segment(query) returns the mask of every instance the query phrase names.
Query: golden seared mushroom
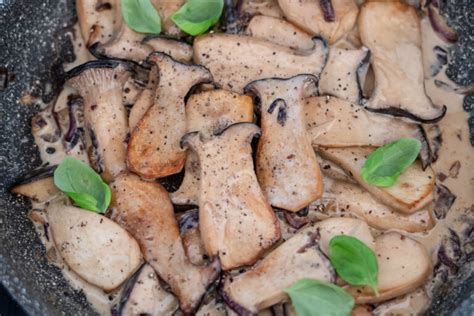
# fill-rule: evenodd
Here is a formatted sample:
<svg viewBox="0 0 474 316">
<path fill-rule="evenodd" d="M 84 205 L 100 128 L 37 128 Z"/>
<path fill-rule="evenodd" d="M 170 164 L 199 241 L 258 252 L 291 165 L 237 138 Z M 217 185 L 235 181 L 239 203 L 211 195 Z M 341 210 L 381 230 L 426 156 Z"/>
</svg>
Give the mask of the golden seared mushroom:
<svg viewBox="0 0 474 316">
<path fill-rule="evenodd" d="M 78 0 L 76 3 L 76 10 L 78 17 L 79 24 L 84 43 L 89 46 L 97 42 L 106 42 L 111 38 L 114 32 L 116 15 L 117 9 L 120 5 L 120 1 L 116 0 Z"/>
<path fill-rule="evenodd" d="M 114 222 L 106 217 L 90 211 L 57 203 L 52 203 L 46 208 L 47 218 L 57 250 L 70 269 L 87 282 L 107 291 L 114 290 L 130 277 L 140 266 L 142 259 L 138 243 L 129 233 Z"/>
<path fill-rule="evenodd" d="M 127 162 L 130 170 L 145 178 L 152 179 L 178 173 L 182 170 L 186 159 L 186 151 L 180 147 L 181 137 L 186 133 L 185 98 L 191 88 L 198 84 L 212 81 L 212 77 L 208 70 L 200 66 L 183 64 L 162 53 L 154 53 L 147 59 L 158 68 L 159 77 L 153 104 L 148 110 L 132 132 L 128 146 Z"/>
<path fill-rule="evenodd" d="M 73 69 L 67 73 L 68 83 L 77 90 L 84 100 L 84 118 L 86 130 L 90 137 L 93 149 L 89 155 L 93 168 L 100 172 L 105 180 L 110 181 L 121 172 L 126 169 L 125 161 L 126 155 L 126 142 L 128 135 L 127 113 L 122 103 L 122 88 L 130 73 L 130 66 L 123 62 L 115 60 L 98 60 L 85 63 Z"/>
<path fill-rule="evenodd" d="M 346 288 L 354 297 L 358 304 L 370 304 L 382 302 L 410 292 L 424 284 L 432 273 L 432 267 L 429 255 L 424 246 L 418 242 L 410 238 L 395 232 L 386 232 L 376 238 L 376 242 L 375 251 L 379 267 L 378 278 L 378 289 L 380 294 L 376 297 L 371 289 L 363 287 L 349 286 Z"/>
<path fill-rule="evenodd" d="M 354 0 L 328 0 L 312 1 L 290 0 L 277 0 L 287 20 L 293 23 L 312 35 L 321 35 L 328 40 L 329 43 L 334 43 L 352 29 L 356 21 L 359 10 L 357 5 Z"/>
<path fill-rule="evenodd" d="M 301 209 L 320 197 L 323 191 L 322 175 L 305 125 L 303 98 L 317 93 L 317 78 L 311 75 L 300 75 L 289 79 L 266 79 L 255 81 L 246 86 L 245 90 L 255 94 L 261 102 L 261 117 L 262 135 L 258 142 L 256 165 L 257 178 L 270 204 L 276 207 L 295 212 Z"/>
<path fill-rule="evenodd" d="M 277 218 L 260 189 L 254 170 L 250 143 L 255 134 L 259 133 L 259 128 L 251 123 L 237 123 L 230 126 L 217 135 L 209 139 L 205 140 L 199 132 L 189 133 L 183 137 L 182 144 L 194 150 L 198 155 L 201 167 L 201 175 L 199 205 L 199 224 L 203 241 L 209 256 L 218 256 L 223 270 L 228 270 L 240 266 L 253 264 L 265 250 L 272 246 L 280 237 L 280 231 Z"/>
<path fill-rule="evenodd" d="M 441 119 L 446 111 L 446 106 L 440 107 L 434 105 L 425 93 L 423 65 L 422 60 L 420 22 L 415 8 L 400 2 L 366 2 L 362 7 L 358 24 L 363 45 L 369 48 L 372 54 L 372 65 L 375 76 L 375 86 L 372 94 L 366 105 L 370 110 L 396 116 L 401 116 L 417 122 L 432 123 Z"/>
<path fill-rule="evenodd" d="M 194 61 L 208 68 L 213 75 L 216 83 L 224 89 L 228 89 L 240 93 L 249 82 L 260 79 L 276 77 L 288 78 L 300 74 L 311 74 L 318 77 L 325 65 L 328 52 L 325 42 L 318 38 L 313 39 L 314 46 L 312 50 L 300 52 L 253 37 L 233 34 L 208 34 L 196 38 L 194 42 Z"/>
<path fill-rule="evenodd" d="M 153 182 L 146 182 L 134 175 L 121 174 L 112 184 L 112 200 L 111 207 L 112 211 L 111 218 L 131 233 L 137 240 L 147 261 L 170 287 L 179 300 L 181 309 L 186 312 L 192 312 L 198 305 L 207 288 L 219 274 L 219 269 L 217 261 L 208 266 L 194 266 L 186 256 L 173 208 L 167 192 L 160 184 Z"/>
<path fill-rule="evenodd" d="M 253 118 L 253 103 L 251 97 L 235 93 L 225 90 L 211 90 L 191 95 L 186 104 L 186 118 L 187 132 L 200 131 L 204 137 L 209 137 L 215 133 L 221 131 L 230 125 L 239 122 L 252 122 Z M 187 151 L 184 178 L 180 187 L 176 192 L 171 193 L 171 198 L 174 204 L 191 204 L 198 205 L 199 201 L 200 175 L 201 170 L 198 157 L 196 153 L 192 151 Z"/>
</svg>

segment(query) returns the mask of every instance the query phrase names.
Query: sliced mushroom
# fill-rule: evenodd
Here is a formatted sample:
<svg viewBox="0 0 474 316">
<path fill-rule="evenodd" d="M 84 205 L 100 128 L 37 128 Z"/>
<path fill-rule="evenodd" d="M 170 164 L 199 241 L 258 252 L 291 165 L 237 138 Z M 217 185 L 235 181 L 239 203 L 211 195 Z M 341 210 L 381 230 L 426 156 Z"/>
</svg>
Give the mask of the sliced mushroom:
<svg viewBox="0 0 474 316">
<path fill-rule="evenodd" d="M 205 137 L 209 137 L 215 133 L 218 133 L 230 125 L 239 122 L 251 122 L 253 119 L 253 106 L 252 99 L 248 96 L 238 94 L 225 90 L 211 90 L 191 95 L 187 102 L 185 111 L 186 117 L 187 132 L 200 131 Z M 201 170 L 197 154 L 192 151 L 188 151 L 186 161 L 184 178 L 180 187 L 176 192 L 171 193 L 171 198 L 174 204 L 191 204 L 198 205 L 199 201 L 199 197 Z"/>
<path fill-rule="evenodd" d="M 131 109 L 129 115 L 128 123 L 131 131 L 133 132 L 135 128 L 148 110 L 153 104 L 155 96 L 156 88 L 158 84 L 159 78 L 159 71 L 158 67 L 152 67 L 148 74 L 148 80 L 146 86 L 138 96 Z"/>
<path fill-rule="evenodd" d="M 70 269 L 89 283 L 108 291 L 115 289 L 131 276 L 139 267 L 142 261 L 139 245 L 127 232 L 114 222 L 107 218 L 96 213 L 78 208 L 57 203 L 52 203 L 47 209 L 47 218 L 57 250 Z"/>
<path fill-rule="evenodd" d="M 310 278 L 328 282 L 335 282 L 335 273 L 329 261 L 319 248 L 319 230 L 315 227 L 310 227 L 300 232 L 282 244 L 259 262 L 250 270 L 237 276 L 226 278 L 223 288 L 223 297 L 230 308 L 240 315 L 254 315 L 259 311 L 278 303 L 289 300 L 284 290 L 302 278 Z"/>
<path fill-rule="evenodd" d="M 205 264 L 208 257 L 202 240 L 200 231 L 199 226 L 199 209 L 191 209 L 182 214 L 178 217 L 180 232 L 181 237 L 185 252 L 191 263 L 197 265 L 201 265 Z"/>
<path fill-rule="evenodd" d="M 314 46 L 313 50 L 302 52 L 298 52 L 291 49 L 252 37 L 232 34 L 209 34 L 195 38 L 194 44 L 194 61 L 207 67 L 213 75 L 216 83 L 225 89 L 229 89 L 240 94 L 245 85 L 252 81 L 265 78 L 278 77 L 286 78 L 305 73 L 319 76 L 325 64 L 328 51 L 325 42 L 319 38 L 313 38 Z"/>
<path fill-rule="evenodd" d="M 446 111 L 446 106 L 440 107 L 434 105 L 425 93 L 421 45 L 420 21 L 415 8 L 399 2 L 371 2 L 363 4 L 359 20 L 359 29 L 363 45 L 369 48 L 372 54 L 372 65 L 375 75 L 375 87 L 371 97 L 366 104 L 369 110 L 407 118 L 414 121 L 426 123 L 432 123 L 441 119 Z"/>
<path fill-rule="evenodd" d="M 215 261 L 212 265 L 199 267 L 192 264 L 186 256 L 183 246 L 178 225 L 174 215 L 174 210 L 166 190 L 157 183 L 140 180 L 137 176 L 122 174 L 112 183 L 112 200 L 111 207 L 112 211 L 111 218 L 131 233 L 137 240 L 144 254 L 146 260 L 155 270 L 158 274 L 170 287 L 179 300 L 181 309 L 186 312 L 192 312 L 197 306 L 208 285 L 212 283 L 219 273 L 218 262 Z"/>
<path fill-rule="evenodd" d="M 185 0 L 151 0 L 152 3 L 159 14 L 161 19 L 162 31 L 164 34 L 176 36 L 181 34 L 180 30 L 174 23 L 171 19 L 171 17 L 185 2 Z"/>
<path fill-rule="evenodd" d="M 389 187 L 377 187 L 369 184 L 361 178 L 360 172 L 368 155 L 375 149 L 370 147 L 325 148 L 320 147 L 318 151 L 323 158 L 330 160 L 342 167 L 348 173 L 363 187 L 381 202 L 403 213 L 412 214 L 420 210 L 433 200 L 435 184 L 435 176 L 433 171 L 430 167 L 423 171 L 420 161 L 416 161 L 404 172 L 399 177 L 393 186 Z"/>
<path fill-rule="evenodd" d="M 327 176 L 329 178 L 336 180 L 340 180 L 345 182 L 354 183 L 358 183 L 340 167 L 336 164 L 329 160 L 324 159 L 318 155 L 317 154 L 318 163 L 320 164 L 323 175 Z M 323 182 L 326 183 L 325 179 Z"/>
<path fill-rule="evenodd" d="M 428 309 L 430 305 L 431 299 L 426 292 L 422 287 L 401 297 L 379 304 L 377 306 L 373 311 L 371 315 L 375 316 L 392 315 L 401 315 L 405 314 L 416 315 L 422 314 Z"/>
<path fill-rule="evenodd" d="M 44 202 L 49 201 L 58 194 L 61 192 L 58 189 L 54 184 L 52 176 L 56 167 L 46 167 L 35 170 L 23 178 L 18 181 L 12 189 L 11 188 L 12 193 L 19 194 L 27 197 L 31 199 L 36 202 Z"/>
<path fill-rule="evenodd" d="M 76 1 L 76 10 L 83 39 L 87 46 L 100 41 L 101 42 L 107 41 L 111 38 L 114 31 L 114 27 L 116 16 L 116 8 L 121 4 L 116 0 L 83 0 L 81 1 Z"/>
<path fill-rule="evenodd" d="M 429 255 L 427 251 L 422 244 L 410 238 L 395 232 L 389 232 L 376 237 L 376 248 L 375 250 L 379 268 L 378 277 L 378 289 L 380 293 L 377 297 L 370 288 L 350 286 L 346 288 L 354 297 L 357 304 L 376 303 L 385 301 L 412 291 L 426 282 L 432 272 L 432 267 Z"/>
<path fill-rule="evenodd" d="M 256 167 L 257 177 L 268 200 L 275 207 L 295 212 L 306 206 L 321 196 L 323 191 L 322 175 L 305 125 L 303 98 L 315 94 L 317 90 L 316 83 L 317 79 L 311 75 L 300 75 L 286 80 L 278 79 L 266 79 L 255 81 L 246 86 L 245 91 L 255 93 L 261 103 L 261 117 L 262 135 L 259 141 L 257 150 Z"/>
<path fill-rule="evenodd" d="M 291 48 L 300 51 L 305 51 L 312 50 L 315 45 L 310 35 L 298 28 L 282 19 L 261 15 L 257 15 L 250 20 L 248 27 L 247 25 L 246 33 L 250 36 L 268 41 L 273 43 Z"/>
<path fill-rule="evenodd" d="M 161 285 L 156 273 L 150 265 L 145 264 L 128 282 L 124 288 L 120 302 L 119 311 L 119 315 L 123 316 L 142 315 L 158 316 L 167 315 L 172 315 L 178 308 L 178 301 L 174 295 L 166 291 Z"/>
<path fill-rule="evenodd" d="M 278 4 L 278 0 L 242 0 L 240 9 L 242 14 L 251 16 L 258 15 L 268 16 L 278 18 L 283 18 L 283 13 L 280 8 Z"/>
<path fill-rule="evenodd" d="M 198 154 L 201 167 L 201 179 L 199 205 L 199 212 L 200 226 L 202 238 L 207 251 L 210 256 L 219 256 L 223 271 L 244 265 L 253 264 L 264 251 L 280 238 L 280 232 L 277 218 L 260 189 L 254 170 L 250 142 L 255 134 L 259 133 L 259 129 L 256 125 L 249 123 L 236 123 L 227 128 L 219 134 L 207 140 L 201 139 L 202 134 L 195 132 L 183 136 L 182 144 L 192 149 Z"/>
<path fill-rule="evenodd" d="M 143 38 L 143 43 L 150 47 L 153 52 L 162 52 L 169 55 L 173 58 L 179 61 L 184 62 L 191 62 L 193 55 L 193 50 L 192 46 L 183 41 L 169 37 L 167 37 L 156 35 L 150 35 Z"/>
<path fill-rule="evenodd" d="M 278 0 L 281 9 L 287 19 L 312 35 L 321 35 L 327 39 L 329 43 L 334 43 L 346 33 L 353 28 L 356 21 L 359 10 L 357 5 L 354 0 L 329 0 L 324 2 L 330 4 L 333 9 L 332 16 L 327 15 L 322 5 L 323 1 L 280 0 Z"/>
<path fill-rule="evenodd" d="M 122 171 L 126 169 L 125 161 L 126 151 L 126 141 L 128 134 L 127 114 L 122 102 L 122 88 L 130 73 L 128 64 L 115 60 L 104 61 L 100 60 L 86 63 L 73 69 L 67 73 L 68 83 L 75 88 L 84 100 L 84 114 L 85 124 L 95 150 L 90 156 L 93 167 L 100 172 L 107 181 L 111 180 Z"/>
<path fill-rule="evenodd" d="M 181 138 L 186 132 L 185 103 L 184 99 L 192 87 L 200 83 L 212 81 L 212 76 L 206 69 L 200 66 L 183 64 L 162 53 L 154 53 L 147 59 L 159 69 L 159 78 L 153 105 L 149 108 L 132 133 L 129 142 L 127 158 L 129 169 L 145 178 L 154 178 L 163 177 L 180 172 L 185 164 L 186 153 L 179 145 Z"/>
<path fill-rule="evenodd" d="M 329 53 L 328 61 L 321 75 L 319 83 L 319 90 L 320 94 L 332 95 L 356 104 L 361 103 L 363 96 L 363 89 L 364 79 L 369 66 L 370 56 L 370 51 L 363 47 L 359 49 L 347 49 L 332 47 Z"/>
</svg>

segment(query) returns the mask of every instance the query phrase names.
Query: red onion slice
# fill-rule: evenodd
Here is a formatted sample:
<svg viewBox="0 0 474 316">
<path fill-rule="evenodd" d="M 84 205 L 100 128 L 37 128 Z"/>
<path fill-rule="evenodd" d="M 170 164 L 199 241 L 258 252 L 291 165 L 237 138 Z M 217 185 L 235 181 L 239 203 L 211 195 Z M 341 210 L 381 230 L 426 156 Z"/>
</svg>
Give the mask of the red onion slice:
<svg viewBox="0 0 474 316">
<path fill-rule="evenodd" d="M 324 16 L 325 21 L 328 22 L 334 22 L 335 20 L 335 14 L 333 6 L 331 0 L 319 0 L 319 3 Z"/>
<path fill-rule="evenodd" d="M 446 41 L 450 43 L 454 43 L 458 41 L 458 36 L 456 32 L 450 27 L 449 27 L 444 19 L 435 8 L 434 9 L 431 5 L 427 7 L 428 12 L 428 16 L 433 29 L 437 33 Z"/>
</svg>

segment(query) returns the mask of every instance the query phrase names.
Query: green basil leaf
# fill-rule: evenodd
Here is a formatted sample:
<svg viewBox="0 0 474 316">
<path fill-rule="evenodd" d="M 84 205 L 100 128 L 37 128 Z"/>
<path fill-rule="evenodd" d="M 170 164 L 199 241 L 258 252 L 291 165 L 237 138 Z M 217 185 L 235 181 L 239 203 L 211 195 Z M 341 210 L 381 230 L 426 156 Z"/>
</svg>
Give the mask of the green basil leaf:
<svg viewBox="0 0 474 316">
<path fill-rule="evenodd" d="M 93 169 L 81 161 L 72 157 L 67 156 L 64 159 L 54 172 L 54 182 L 56 186 L 73 200 L 79 207 L 103 214 L 107 209 L 111 200 L 111 191 L 109 187 Z"/>
<path fill-rule="evenodd" d="M 393 185 L 401 174 L 414 162 L 420 151 L 421 147 L 420 141 L 414 138 L 402 138 L 398 140 L 387 144 L 377 149 L 370 154 L 365 162 L 361 172 L 361 177 L 369 184 L 382 187 L 388 187 Z"/>
<path fill-rule="evenodd" d="M 329 315 L 338 316 L 345 316 L 350 314 L 354 305 L 354 298 L 343 289 L 333 284 L 313 279 L 302 279 L 297 282 L 285 290 L 285 291 L 289 296 L 298 316 L 325 316 Z"/>
<path fill-rule="evenodd" d="M 195 36 L 204 33 L 212 26 L 217 23 L 223 11 L 224 5 L 224 0 L 188 0 L 181 8 L 172 15 L 171 19 L 179 28 L 188 34 Z"/>
<path fill-rule="evenodd" d="M 351 285 L 367 285 L 371 287 L 378 296 L 378 265 L 375 253 L 364 243 L 352 236 L 340 235 L 332 238 L 329 244 L 329 256 L 333 266 L 340 277 Z"/>
<path fill-rule="evenodd" d="M 157 34 L 161 32 L 161 21 L 160 16 L 150 0 L 121 0 L 121 9 L 123 17 L 128 26 L 135 31 L 141 33 L 153 33 Z"/>
</svg>

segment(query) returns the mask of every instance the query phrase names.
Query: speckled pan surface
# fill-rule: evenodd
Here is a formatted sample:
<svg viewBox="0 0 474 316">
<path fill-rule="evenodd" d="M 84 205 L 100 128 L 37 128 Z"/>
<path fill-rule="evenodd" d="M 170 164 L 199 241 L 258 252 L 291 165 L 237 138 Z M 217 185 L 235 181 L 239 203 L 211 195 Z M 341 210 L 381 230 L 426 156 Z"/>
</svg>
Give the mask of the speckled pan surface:
<svg viewBox="0 0 474 316">
<path fill-rule="evenodd" d="M 32 315 L 86 315 L 94 314 L 82 294 L 73 290 L 61 276 L 58 269 L 47 263 L 43 248 L 26 214 L 30 204 L 25 200 L 12 196 L 8 190 L 19 176 L 39 165 L 40 161 L 30 133 L 30 118 L 38 109 L 33 106 L 20 105 L 17 101 L 24 91 L 32 91 L 47 101 L 53 97 L 61 83 L 61 63 L 74 58 L 69 37 L 71 33 L 71 26 L 75 21 L 74 0 L 0 0 L 0 79 L 0 83 L 7 76 L 9 81 L 6 88 L 0 91 L 0 175 L 0 281 L 27 312 Z M 474 22 L 472 18 L 472 0 L 450 0 L 442 3 L 443 11 L 461 35 L 459 45 L 452 51 L 453 61 L 448 70 L 448 75 L 455 81 L 464 85 L 472 84 L 474 80 Z M 433 315 L 474 315 L 474 275 L 465 266 L 458 275 L 465 281 L 451 280 L 441 289 L 429 312 Z M 474 94 L 465 99 L 465 110 L 470 111 L 471 141 L 474 145 Z"/>
</svg>

